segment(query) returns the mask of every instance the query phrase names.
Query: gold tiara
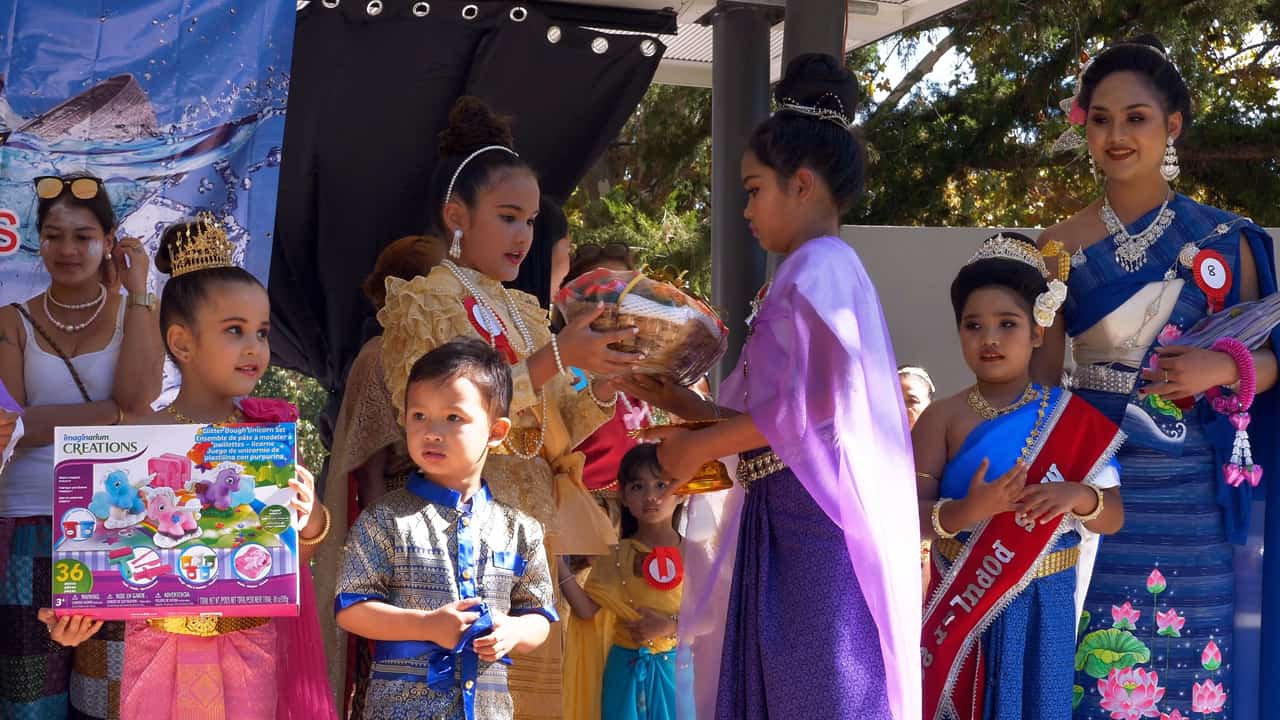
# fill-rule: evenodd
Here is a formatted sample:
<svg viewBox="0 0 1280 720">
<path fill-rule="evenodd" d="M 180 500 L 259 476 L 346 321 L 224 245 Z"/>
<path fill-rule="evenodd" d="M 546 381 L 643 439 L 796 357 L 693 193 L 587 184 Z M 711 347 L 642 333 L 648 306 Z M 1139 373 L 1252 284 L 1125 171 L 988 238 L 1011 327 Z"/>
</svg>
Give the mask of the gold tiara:
<svg viewBox="0 0 1280 720">
<path fill-rule="evenodd" d="M 969 260 L 968 264 L 984 260 L 997 259 L 1014 260 L 1031 266 L 1038 270 L 1047 280 L 1050 276 L 1041 253 L 1034 247 L 1023 241 L 999 234 L 985 241 Z"/>
<path fill-rule="evenodd" d="M 228 238 L 219 221 L 210 212 L 202 212 L 181 231 L 171 252 L 171 278 L 202 270 L 224 267 L 234 267 L 233 257 L 234 245 Z"/>
</svg>

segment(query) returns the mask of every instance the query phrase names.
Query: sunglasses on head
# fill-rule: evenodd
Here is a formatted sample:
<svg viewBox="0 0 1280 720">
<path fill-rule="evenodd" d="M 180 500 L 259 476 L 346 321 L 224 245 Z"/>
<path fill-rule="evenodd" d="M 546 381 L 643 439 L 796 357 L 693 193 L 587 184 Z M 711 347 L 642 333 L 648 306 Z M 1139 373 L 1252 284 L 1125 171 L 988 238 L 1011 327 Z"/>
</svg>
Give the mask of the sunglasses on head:
<svg viewBox="0 0 1280 720">
<path fill-rule="evenodd" d="M 602 259 L 620 260 L 629 263 L 631 259 L 631 250 L 626 244 L 614 242 L 603 245 L 595 244 L 582 245 L 577 248 L 572 260 L 574 264 L 590 262 Z"/>
<path fill-rule="evenodd" d="M 58 198 L 69 189 L 73 197 L 82 200 L 94 199 L 102 190 L 102 182 L 99 178 L 89 177 L 66 178 L 55 176 L 41 176 L 34 180 L 37 197 L 42 200 L 52 200 Z"/>
</svg>

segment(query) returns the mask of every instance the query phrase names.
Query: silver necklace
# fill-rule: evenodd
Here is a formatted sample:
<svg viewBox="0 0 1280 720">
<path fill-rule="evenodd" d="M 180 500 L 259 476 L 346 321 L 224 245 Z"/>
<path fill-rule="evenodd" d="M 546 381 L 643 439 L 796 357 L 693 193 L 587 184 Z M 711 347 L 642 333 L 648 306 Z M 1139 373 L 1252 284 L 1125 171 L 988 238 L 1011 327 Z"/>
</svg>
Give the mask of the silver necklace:
<svg viewBox="0 0 1280 720">
<path fill-rule="evenodd" d="M 94 306 L 105 301 L 106 297 L 106 286 L 99 282 L 99 295 L 94 299 L 85 303 L 75 304 L 65 304 L 60 302 L 52 296 L 52 288 L 46 289 L 46 297 L 54 306 L 68 310 L 83 310 Z"/>
<path fill-rule="evenodd" d="M 503 444 L 520 459 L 529 460 L 537 457 L 544 446 L 546 431 L 548 405 L 545 391 L 539 391 L 542 409 L 537 440 L 531 444 L 527 442 L 520 443 L 527 447 L 533 447 L 529 452 L 515 446 L 511 434 Z M 441 263 L 461 284 L 491 318 L 498 328 L 502 329 L 502 322 L 494 307 L 458 266 L 446 258 Z M 532 336 L 507 288 L 500 285 L 509 314 L 526 348 L 526 355 L 532 354 L 535 349 Z M 491 336 L 489 340 L 491 346 L 495 344 L 493 328 L 488 328 Z M 512 430 L 513 435 L 520 427 Z"/>
<path fill-rule="evenodd" d="M 50 293 L 46 291 L 43 297 L 43 309 L 50 322 L 57 328 L 63 332 L 71 334 L 77 333 L 93 324 L 94 321 L 99 317 L 106 305 L 106 295 L 104 291 L 97 302 L 98 306 L 87 320 L 82 323 L 63 323 L 53 316 L 49 306 L 49 297 Z"/>
<path fill-rule="evenodd" d="M 1147 262 L 1147 250 L 1160 239 L 1175 217 L 1175 211 L 1168 207 L 1170 198 L 1167 194 L 1156 216 L 1148 226 L 1137 234 L 1130 235 L 1110 204 L 1107 196 L 1104 192 L 1103 203 L 1100 209 L 1100 217 L 1110 235 L 1115 246 L 1115 257 L 1118 264 L 1127 272 L 1134 272 Z"/>
</svg>

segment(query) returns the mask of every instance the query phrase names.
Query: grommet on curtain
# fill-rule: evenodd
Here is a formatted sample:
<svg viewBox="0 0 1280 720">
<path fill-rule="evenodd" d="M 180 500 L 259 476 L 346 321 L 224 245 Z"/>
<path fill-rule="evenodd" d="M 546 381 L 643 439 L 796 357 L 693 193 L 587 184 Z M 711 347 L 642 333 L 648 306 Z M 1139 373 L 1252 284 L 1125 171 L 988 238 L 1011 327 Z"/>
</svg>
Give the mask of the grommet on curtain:
<svg viewBox="0 0 1280 720">
<path fill-rule="evenodd" d="M 412 13 L 417 17 L 424 17 L 428 15 L 430 11 L 430 3 L 421 1 L 415 3 L 412 7 Z"/>
<path fill-rule="evenodd" d="M 607 39 L 602 36 L 598 36 L 591 42 L 591 49 L 598 54 L 604 54 L 609 49 L 609 43 Z"/>
<path fill-rule="evenodd" d="M 367 13 L 371 16 L 377 16 L 383 11 L 383 4 L 381 0 L 370 0 L 366 8 Z"/>
<path fill-rule="evenodd" d="M 642 54 L 647 57 L 651 57 L 656 53 L 657 49 L 656 42 L 651 39 L 644 39 L 640 46 Z"/>
<path fill-rule="evenodd" d="M 310 4 L 311 0 L 297 0 L 296 7 L 296 11 L 301 11 L 307 7 Z"/>
<path fill-rule="evenodd" d="M 527 9 L 521 6 L 517 6 L 510 9 L 509 16 L 511 20 L 518 23 L 526 20 L 528 16 L 528 12 Z"/>
<path fill-rule="evenodd" d="M 324 7 L 331 9 L 337 8 L 339 6 L 340 0 L 321 0 Z"/>
<path fill-rule="evenodd" d="M 476 19 L 479 13 L 479 9 L 477 5 L 473 4 L 467 4 L 462 10 L 461 14 L 463 18 L 470 21 Z"/>
<path fill-rule="evenodd" d="M 558 25 L 553 25 L 548 27 L 546 34 L 546 37 L 549 43 L 554 44 L 559 43 L 562 38 L 562 30 Z"/>
</svg>

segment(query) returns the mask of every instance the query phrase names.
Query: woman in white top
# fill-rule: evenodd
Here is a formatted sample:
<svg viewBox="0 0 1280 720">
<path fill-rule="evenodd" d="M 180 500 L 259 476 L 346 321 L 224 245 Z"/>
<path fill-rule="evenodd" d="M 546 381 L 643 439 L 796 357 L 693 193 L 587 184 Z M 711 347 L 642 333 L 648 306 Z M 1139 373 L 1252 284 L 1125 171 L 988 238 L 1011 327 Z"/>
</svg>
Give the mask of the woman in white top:
<svg viewBox="0 0 1280 720">
<path fill-rule="evenodd" d="M 51 279 L 48 289 L 24 303 L 0 308 L 0 380 L 23 409 L 24 434 L 11 461 L 0 477 L 0 627 L 5 628 L 6 673 L 0 673 L 0 714 L 11 717 L 63 718 L 69 714 L 68 690 L 74 685 L 72 702 L 83 715 L 107 718 L 119 712 L 108 704 L 106 638 L 78 648 L 77 677 L 72 678 L 72 651 L 50 643 L 45 625 L 36 618 L 36 608 L 50 606 L 51 575 L 53 439 L 55 426 L 114 425 L 146 412 L 162 388 L 163 352 L 153 295 L 147 293 L 148 256 L 138 239 L 115 240 L 116 218 L 101 180 L 88 175 L 37 178 L 37 221 L 42 259 Z M 91 671 L 100 662 L 103 673 Z"/>
</svg>

